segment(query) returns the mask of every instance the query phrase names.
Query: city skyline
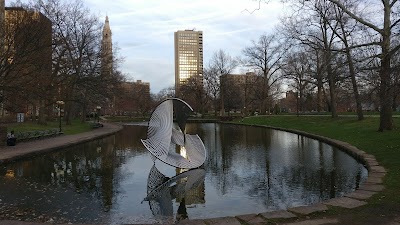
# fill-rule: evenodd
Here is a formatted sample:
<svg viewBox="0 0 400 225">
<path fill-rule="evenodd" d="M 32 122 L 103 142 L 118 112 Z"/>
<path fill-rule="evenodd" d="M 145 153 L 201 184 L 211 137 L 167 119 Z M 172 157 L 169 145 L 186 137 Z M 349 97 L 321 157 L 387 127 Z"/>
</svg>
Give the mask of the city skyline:
<svg viewBox="0 0 400 225">
<path fill-rule="evenodd" d="M 252 40 L 258 39 L 260 35 L 270 32 L 279 21 L 278 17 L 282 12 L 282 5 L 277 1 L 266 4 L 262 1 L 260 10 L 253 11 L 259 8 L 258 1 L 248 0 L 243 0 L 233 3 L 227 0 L 215 1 L 188 1 L 184 2 L 175 0 L 170 1 L 150 0 L 141 0 L 133 1 L 115 0 L 111 2 L 106 2 L 94 0 L 85 0 L 85 4 L 89 7 L 94 14 L 99 14 L 100 21 L 104 21 L 105 15 L 109 17 L 111 28 L 113 32 L 113 42 L 120 49 L 118 54 L 126 59 L 119 70 L 128 74 L 128 79 L 150 82 L 151 93 L 158 93 L 161 89 L 175 86 L 174 47 L 174 32 L 178 30 L 193 29 L 203 31 L 204 39 L 204 66 L 207 66 L 208 62 L 215 51 L 222 49 L 234 57 L 240 55 L 243 48 L 251 44 Z"/>
<path fill-rule="evenodd" d="M 252 40 L 258 39 L 260 35 L 271 32 L 279 22 L 279 17 L 285 11 L 285 7 L 278 1 L 266 3 L 253 0 L 243 0 L 233 3 L 228 0 L 213 1 L 209 0 L 180 1 L 176 0 L 167 1 L 155 0 L 137 0 L 133 1 L 121 0 L 107 1 L 83 0 L 85 6 L 89 8 L 91 13 L 98 16 L 100 22 L 104 23 L 106 15 L 108 16 L 112 34 L 113 45 L 120 49 L 114 54 L 125 59 L 118 70 L 127 75 L 127 79 L 131 81 L 141 80 L 151 84 L 151 93 L 158 93 L 161 89 L 175 86 L 174 37 L 174 32 L 179 30 L 192 29 L 203 31 L 204 38 L 204 64 L 206 68 L 213 53 L 221 49 L 233 57 L 239 56 L 243 48 L 250 45 Z M 6 6 L 10 5 L 15 0 L 6 0 Z"/>
</svg>

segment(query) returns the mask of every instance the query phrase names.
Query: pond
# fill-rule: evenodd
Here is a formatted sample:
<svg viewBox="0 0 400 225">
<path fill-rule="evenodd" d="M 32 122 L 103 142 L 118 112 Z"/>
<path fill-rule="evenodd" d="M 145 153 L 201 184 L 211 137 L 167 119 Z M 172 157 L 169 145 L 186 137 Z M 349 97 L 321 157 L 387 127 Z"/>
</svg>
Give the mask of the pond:
<svg viewBox="0 0 400 225">
<path fill-rule="evenodd" d="M 183 171 L 156 161 L 156 166 L 139 139 L 146 138 L 147 127 L 142 124 L 131 124 L 115 135 L 30 159 L 20 161 L 0 166 L 0 219 L 9 219 L 61 223 L 92 223 L 113 224 L 169 222 L 182 218 L 197 219 L 231 216 L 264 212 L 311 204 L 343 195 L 354 190 L 367 179 L 368 171 L 364 166 L 345 153 L 327 144 L 292 133 L 256 127 L 222 124 L 206 123 L 204 124 L 187 124 L 187 133 L 199 134 L 203 141 L 207 150 L 208 157 L 203 167 L 174 177 Z M 147 198 L 148 185 L 153 185 L 166 182 L 165 187 L 157 189 L 163 198 Z"/>
</svg>

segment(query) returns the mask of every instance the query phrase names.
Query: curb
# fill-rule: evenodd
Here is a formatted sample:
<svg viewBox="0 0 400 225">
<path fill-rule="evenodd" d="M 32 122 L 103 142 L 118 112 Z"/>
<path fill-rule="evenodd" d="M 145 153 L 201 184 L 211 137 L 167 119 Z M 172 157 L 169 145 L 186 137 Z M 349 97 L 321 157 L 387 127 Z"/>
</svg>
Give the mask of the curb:
<svg viewBox="0 0 400 225">
<path fill-rule="evenodd" d="M 325 212 L 329 210 L 328 206 L 332 206 L 350 209 L 359 207 L 367 204 L 366 200 L 384 189 L 383 179 L 386 174 L 385 168 L 381 166 L 373 155 L 368 154 L 361 150 L 353 146 L 348 143 L 325 137 L 297 130 L 261 125 L 235 124 L 236 125 L 259 127 L 283 131 L 300 135 L 327 143 L 345 152 L 357 160 L 366 165 L 368 172 L 368 177 L 365 183 L 353 192 L 349 193 L 342 197 L 334 198 L 321 202 L 306 206 L 293 207 L 286 210 L 282 210 L 255 214 L 239 215 L 232 217 L 228 217 L 188 220 L 185 220 L 175 223 L 179 225 L 211 225 L 218 224 L 222 225 L 226 224 L 239 225 L 243 223 L 248 224 L 266 224 L 272 220 L 291 219 L 298 219 L 306 217 L 304 221 L 299 221 L 283 224 L 290 225 L 319 225 L 340 223 L 337 219 L 307 219 L 307 215 L 318 212 Z M 119 128 L 104 134 L 90 135 L 91 137 L 85 139 L 81 139 L 59 146 L 41 150 L 33 153 L 20 155 L 20 156 L 2 160 L 0 164 L 5 161 L 10 161 L 61 149 L 74 145 L 79 144 L 114 134 L 124 127 L 119 124 L 112 123 Z M 0 225 L 4 224 L 27 225 L 37 225 L 41 223 L 17 221 L 12 221 L 0 220 Z M 230 125 L 235 123 L 226 123 Z"/>
<path fill-rule="evenodd" d="M 239 220 L 249 224 L 255 224 L 266 223 L 272 219 L 288 219 L 299 218 L 299 216 L 305 216 L 317 212 L 325 212 L 329 210 L 328 206 L 334 206 L 349 209 L 356 208 L 367 204 L 366 200 L 384 189 L 383 179 L 386 174 L 386 171 L 384 167 L 380 166 L 374 155 L 368 154 L 346 142 L 341 141 L 297 130 L 262 125 L 235 124 L 240 125 L 267 128 L 297 134 L 323 142 L 333 146 L 346 153 L 365 165 L 368 171 L 368 177 L 365 183 L 356 190 L 341 197 L 334 198 L 307 206 L 303 206 L 291 208 L 284 210 L 255 214 L 245 215 L 241 215 L 234 217 Z M 324 219 L 306 220 L 308 223 L 300 222 L 287 223 L 287 225 L 316 224 L 334 224 L 340 222 L 336 220 L 328 219 Z"/>
</svg>

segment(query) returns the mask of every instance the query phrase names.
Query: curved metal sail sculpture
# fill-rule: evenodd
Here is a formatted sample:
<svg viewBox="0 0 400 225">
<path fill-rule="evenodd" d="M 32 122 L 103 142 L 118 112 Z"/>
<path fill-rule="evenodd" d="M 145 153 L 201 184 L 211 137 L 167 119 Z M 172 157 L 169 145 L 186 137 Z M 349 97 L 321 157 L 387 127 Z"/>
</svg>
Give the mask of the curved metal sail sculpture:
<svg viewBox="0 0 400 225">
<path fill-rule="evenodd" d="M 147 135 L 147 139 L 141 140 L 143 144 L 150 152 L 154 156 L 153 161 L 155 161 L 155 158 L 165 163 L 178 168 L 185 168 L 187 169 L 196 168 L 204 164 L 206 157 L 206 152 L 204 144 L 198 135 L 186 134 L 185 129 L 186 121 L 193 111 L 193 110 L 187 103 L 180 99 L 176 98 L 170 98 L 161 102 L 152 113 L 148 126 Z M 174 113 L 178 126 L 177 128 L 173 123 Z M 177 153 L 176 145 L 178 146 L 184 154 Z"/>
</svg>

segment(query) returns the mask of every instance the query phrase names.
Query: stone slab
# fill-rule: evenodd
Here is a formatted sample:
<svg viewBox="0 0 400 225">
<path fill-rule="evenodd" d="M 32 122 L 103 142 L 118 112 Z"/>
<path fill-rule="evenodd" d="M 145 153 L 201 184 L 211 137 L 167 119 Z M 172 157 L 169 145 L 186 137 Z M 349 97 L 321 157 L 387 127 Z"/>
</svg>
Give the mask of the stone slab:
<svg viewBox="0 0 400 225">
<path fill-rule="evenodd" d="M 365 159 L 375 159 L 376 161 L 376 157 L 373 155 L 368 154 L 364 154 L 361 156 Z"/>
<path fill-rule="evenodd" d="M 358 189 L 361 190 L 370 191 L 377 192 L 382 191 L 384 188 L 384 186 L 379 184 L 369 184 L 367 183 L 363 185 Z"/>
<path fill-rule="evenodd" d="M 246 222 L 246 224 L 252 225 L 265 224 L 266 222 L 265 220 L 256 214 L 248 214 L 244 215 L 239 215 L 235 217 Z"/>
<path fill-rule="evenodd" d="M 338 219 L 317 219 L 313 220 L 308 220 L 297 222 L 288 223 L 282 224 L 280 225 L 326 225 L 337 224 L 339 223 Z"/>
<path fill-rule="evenodd" d="M 288 209 L 288 211 L 304 215 L 308 215 L 315 212 L 319 212 L 328 210 L 328 207 L 325 205 L 321 203 L 318 203 L 313 205 L 307 206 L 303 206 L 291 208 Z"/>
<path fill-rule="evenodd" d="M 370 172 L 368 176 L 369 177 L 383 178 L 386 174 L 387 173 L 380 173 L 374 172 Z"/>
<path fill-rule="evenodd" d="M 241 225 L 241 223 L 236 218 L 232 217 L 222 217 L 220 218 L 208 219 L 204 220 L 205 223 L 209 225 Z"/>
<path fill-rule="evenodd" d="M 366 183 L 373 184 L 382 184 L 383 182 L 382 178 L 378 177 L 371 177 L 369 176 L 366 181 Z"/>
<path fill-rule="evenodd" d="M 323 204 L 335 206 L 346 208 L 354 208 L 367 204 L 366 202 L 350 198 L 346 197 L 340 197 L 338 198 L 334 198 L 323 202 Z"/>
<path fill-rule="evenodd" d="M 343 145 L 347 148 L 345 149 L 348 150 L 352 155 L 357 156 L 362 156 L 366 153 L 365 152 L 347 143 Z"/>
<path fill-rule="evenodd" d="M 377 160 L 373 159 L 365 159 L 366 162 L 369 167 L 378 166 L 379 166 L 379 162 L 378 164 Z"/>
<path fill-rule="evenodd" d="M 356 191 L 345 195 L 345 197 L 348 197 L 357 199 L 361 200 L 365 200 L 369 198 L 373 195 L 377 193 L 375 192 L 368 191 L 362 190 L 356 190 Z"/>
<path fill-rule="evenodd" d="M 289 212 L 285 210 L 282 210 L 278 211 L 268 212 L 260 214 L 261 215 L 266 218 L 269 219 L 283 219 L 292 218 L 296 218 L 297 216 L 292 213 Z"/>
<path fill-rule="evenodd" d="M 235 217 L 238 218 L 244 221 L 249 221 L 257 217 L 257 214 L 247 214 L 243 215 L 239 215 Z"/>
<path fill-rule="evenodd" d="M 370 168 L 371 173 L 372 172 L 385 173 L 386 173 L 386 171 L 384 167 L 380 166 L 373 166 L 371 167 Z"/>
<path fill-rule="evenodd" d="M 175 224 L 180 225 L 206 225 L 206 223 L 202 220 L 182 220 L 177 223 Z"/>
</svg>

